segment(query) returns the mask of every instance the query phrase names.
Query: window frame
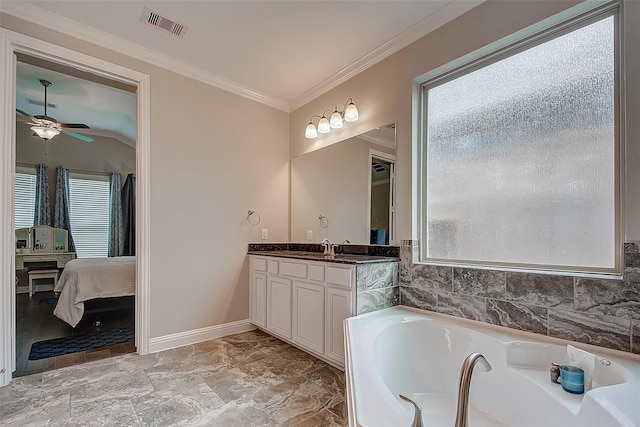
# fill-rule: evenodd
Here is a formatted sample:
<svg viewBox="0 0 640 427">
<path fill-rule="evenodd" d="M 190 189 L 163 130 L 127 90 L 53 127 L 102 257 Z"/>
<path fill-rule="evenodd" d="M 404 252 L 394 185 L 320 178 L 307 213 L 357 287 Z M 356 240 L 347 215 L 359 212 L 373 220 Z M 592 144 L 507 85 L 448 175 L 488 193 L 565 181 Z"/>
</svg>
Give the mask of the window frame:
<svg viewBox="0 0 640 427">
<path fill-rule="evenodd" d="M 594 7 L 590 5 L 579 5 L 460 58 L 414 79 L 414 154 L 417 161 L 414 164 L 414 229 L 421 242 L 418 259 L 414 263 L 528 272 L 609 277 L 622 275 L 623 266 L 624 216 L 624 194 L 625 190 L 624 175 L 624 80 L 622 11 L 623 5 L 619 0 Z M 612 268 L 589 267 L 562 265 L 549 265 L 445 259 L 427 257 L 426 195 L 427 135 L 427 93 L 430 88 L 440 85 L 536 46 L 607 17 L 614 17 L 614 160 L 614 264 Z"/>
</svg>

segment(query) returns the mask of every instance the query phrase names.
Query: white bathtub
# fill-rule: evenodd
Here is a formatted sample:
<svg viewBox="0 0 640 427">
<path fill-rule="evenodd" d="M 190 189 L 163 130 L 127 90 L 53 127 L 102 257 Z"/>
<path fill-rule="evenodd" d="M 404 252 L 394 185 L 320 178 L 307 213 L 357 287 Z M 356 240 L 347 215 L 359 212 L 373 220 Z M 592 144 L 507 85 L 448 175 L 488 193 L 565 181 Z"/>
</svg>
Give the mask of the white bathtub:
<svg viewBox="0 0 640 427">
<path fill-rule="evenodd" d="M 469 426 L 595 426 L 602 427 L 625 426 L 640 426 L 640 357 L 622 352 L 560 340 L 405 307 L 394 307 L 347 319 L 345 325 L 347 401 L 350 426 L 410 426 L 414 415 L 413 406 L 399 399 L 399 393 L 410 397 L 422 406 L 424 426 L 454 426 L 459 374 L 463 361 L 470 353 L 478 352 L 484 355 L 493 368 L 489 373 L 475 368 L 471 383 L 469 406 Z M 582 395 L 570 394 L 549 380 L 550 362 L 568 363 L 567 343 L 611 361 L 610 367 L 598 363 L 593 373 L 593 388 Z"/>
</svg>

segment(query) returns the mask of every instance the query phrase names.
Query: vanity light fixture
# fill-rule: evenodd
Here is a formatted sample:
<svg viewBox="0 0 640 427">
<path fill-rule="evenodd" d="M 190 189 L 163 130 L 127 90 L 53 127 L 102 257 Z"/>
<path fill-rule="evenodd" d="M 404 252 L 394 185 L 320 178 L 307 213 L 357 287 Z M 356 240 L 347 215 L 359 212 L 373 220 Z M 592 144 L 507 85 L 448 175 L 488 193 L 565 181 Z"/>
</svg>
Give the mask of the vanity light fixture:
<svg viewBox="0 0 640 427">
<path fill-rule="evenodd" d="M 354 122 L 358 120 L 359 116 L 358 110 L 353 102 L 352 98 L 348 98 L 342 111 L 339 111 L 336 106 L 332 113 L 331 110 L 325 110 L 322 116 L 316 115 L 312 116 L 305 130 L 305 137 L 311 139 L 316 138 L 319 133 L 329 133 L 331 129 L 335 129 L 342 128 L 344 122 Z M 312 121 L 316 117 L 320 119 L 316 127 Z M 327 111 L 331 112 L 330 119 L 327 118 L 326 113 Z"/>
</svg>

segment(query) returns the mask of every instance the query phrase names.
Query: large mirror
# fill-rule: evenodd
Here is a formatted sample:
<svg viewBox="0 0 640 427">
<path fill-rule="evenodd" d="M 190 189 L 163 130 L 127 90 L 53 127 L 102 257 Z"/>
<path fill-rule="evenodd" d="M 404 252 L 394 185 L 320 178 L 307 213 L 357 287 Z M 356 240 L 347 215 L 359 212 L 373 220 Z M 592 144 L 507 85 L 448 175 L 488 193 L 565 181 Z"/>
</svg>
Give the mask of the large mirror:
<svg viewBox="0 0 640 427">
<path fill-rule="evenodd" d="M 395 122 L 292 159 L 291 172 L 291 242 L 319 242 L 326 238 L 332 243 L 341 243 L 346 240 L 353 244 L 395 245 L 395 194 L 394 177 L 396 142 Z"/>
</svg>

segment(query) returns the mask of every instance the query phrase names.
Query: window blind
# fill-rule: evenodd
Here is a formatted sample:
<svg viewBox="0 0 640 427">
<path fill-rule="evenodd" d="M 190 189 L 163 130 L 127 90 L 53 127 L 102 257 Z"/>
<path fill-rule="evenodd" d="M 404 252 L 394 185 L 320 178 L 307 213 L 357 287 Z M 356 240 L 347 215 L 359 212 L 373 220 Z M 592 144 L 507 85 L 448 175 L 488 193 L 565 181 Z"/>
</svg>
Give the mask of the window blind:
<svg viewBox="0 0 640 427">
<path fill-rule="evenodd" d="M 78 258 L 99 257 L 106 257 L 108 253 L 109 213 L 109 183 L 107 178 L 97 178 L 93 179 L 70 177 L 69 181 L 70 199 L 70 216 L 71 228 Z"/>
<path fill-rule="evenodd" d="M 17 172 L 15 175 L 15 194 L 14 207 L 15 229 L 31 227 L 34 225 L 35 193 L 35 188 L 36 178 L 35 173 L 21 173 Z"/>
</svg>

